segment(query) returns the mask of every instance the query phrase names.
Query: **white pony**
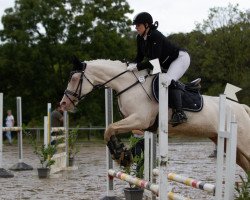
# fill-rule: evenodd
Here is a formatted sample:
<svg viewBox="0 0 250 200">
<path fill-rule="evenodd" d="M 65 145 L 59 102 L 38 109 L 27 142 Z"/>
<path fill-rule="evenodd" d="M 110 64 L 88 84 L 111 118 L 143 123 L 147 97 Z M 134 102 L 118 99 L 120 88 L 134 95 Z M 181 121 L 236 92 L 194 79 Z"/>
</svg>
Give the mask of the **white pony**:
<svg viewBox="0 0 250 200">
<path fill-rule="evenodd" d="M 147 70 L 132 72 L 126 71 L 126 64 L 119 61 L 103 60 L 94 60 L 83 63 L 78 61 L 74 63 L 77 69 L 72 75 L 69 82 L 61 103 L 65 110 L 72 111 L 79 101 L 85 97 L 89 93 L 97 86 L 106 86 L 111 88 L 118 93 L 125 90 L 127 90 L 118 96 L 118 102 L 120 110 L 124 116 L 124 119 L 110 124 L 106 130 L 103 138 L 108 142 L 111 135 L 129 132 L 133 130 L 140 129 L 144 130 L 152 126 L 156 119 L 158 112 L 158 105 L 153 96 L 151 86 L 153 76 L 148 76 L 143 84 L 136 84 L 132 87 L 129 87 L 133 84 L 142 76 L 147 76 Z M 203 137 L 207 137 L 216 143 L 217 138 L 219 99 L 218 97 L 207 96 L 203 95 L 204 106 L 200 112 L 189 112 L 185 111 L 188 118 L 187 122 L 174 127 L 169 126 L 169 135 L 179 135 Z M 238 125 L 237 163 L 240 166 L 246 171 L 250 171 L 250 108 L 246 105 L 227 100 L 227 103 L 231 108 L 236 117 Z M 171 111 L 169 111 L 169 116 L 171 116 Z"/>
</svg>

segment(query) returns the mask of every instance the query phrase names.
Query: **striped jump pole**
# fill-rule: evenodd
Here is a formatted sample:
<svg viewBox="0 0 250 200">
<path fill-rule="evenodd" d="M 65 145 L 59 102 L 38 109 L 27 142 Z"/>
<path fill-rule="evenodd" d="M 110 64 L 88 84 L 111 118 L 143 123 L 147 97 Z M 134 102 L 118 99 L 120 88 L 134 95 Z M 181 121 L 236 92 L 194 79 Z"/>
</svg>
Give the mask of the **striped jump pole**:
<svg viewBox="0 0 250 200">
<path fill-rule="evenodd" d="M 21 97 L 17 97 L 17 126 L 19 127 L 12 127 L 15 129 L 11 131 L 18 131 L 18 159 L 19 159 L 17 164 L 14 165 L 9 169 L 15 171 L 20 171 L 33 170 L 33 167 L 23 162 L 23 146 L 22 129 L 22 108 Z"/>
<path fill-rule="evenodd" d="M 13 131 L 18 132 L 22 130 L 22 127 L 2 127 L 2 130 L 5 131 Z"/>
<path fill-rule="evenodd" d="M 113 170 L 114 169 L 109 169 L 108 172 L 109 176 L 111 176 L 111 180 L 114 177 L 127 182 L 134 185 L 144 189 L 148 190 L 152 192 L 156 195 L 159 196 L 159 189 L 160 189 L 159 185 L 152 183 L 148 181 L 137 178 L 122 172 Z M 186 198 L 172 192 L 167 192 L 166 191 L 167 195 L 166 199 L 167 198 L 171 200 L 191 200 L 188 198 Z"/>
<path fill-rule="evenodd" d="M 209 183 L 205 183 L 201 181 L 199 181 L 195 179 L 189 178 L 173 173 L 169 173 L 167 176 L 169 180 L 184 184 L 188 186 L 190 186 L 194 188 L 200 189 L 205 191 L 210 192 L 214 194 L 215 192 L 215 185 Z M 159 174 L 159 170 L 157 169 L 153 169 L 153 174 L 156 176 L 160 175 Z"/>
</svg>

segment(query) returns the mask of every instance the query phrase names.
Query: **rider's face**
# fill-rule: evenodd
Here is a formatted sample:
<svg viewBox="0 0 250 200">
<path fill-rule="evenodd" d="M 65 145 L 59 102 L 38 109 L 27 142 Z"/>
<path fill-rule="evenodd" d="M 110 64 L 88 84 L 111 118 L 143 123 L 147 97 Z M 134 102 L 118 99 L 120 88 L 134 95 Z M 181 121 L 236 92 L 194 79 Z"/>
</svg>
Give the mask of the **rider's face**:
<svg viewBox="0 0 250 200">
<path fill-rule="evenodd" d="M 136 24 L 135 26 L 135 30 L 136 29 L 138 34 L 141 35 L 143 35 L 144 31 L 146 30 L 144 24 Z"/>
</svg>

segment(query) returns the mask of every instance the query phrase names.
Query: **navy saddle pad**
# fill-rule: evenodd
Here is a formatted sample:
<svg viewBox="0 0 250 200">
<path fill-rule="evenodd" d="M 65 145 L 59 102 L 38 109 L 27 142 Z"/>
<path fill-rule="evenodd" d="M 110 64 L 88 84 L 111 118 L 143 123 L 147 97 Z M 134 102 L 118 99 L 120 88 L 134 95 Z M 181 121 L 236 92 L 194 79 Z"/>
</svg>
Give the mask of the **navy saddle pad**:
<svg viewBox="0 0 250 200">
<path fill-rule="evenodd" d="M 198 112 L 202 110 L 203 106 L 203 98 L 199 91 L 200 90 L 190 90 L 186 89 L 184 84 L 180 83 L 183 85 L 182 91 L 183 90 L 182 100 L 182 104 L 183 110 L 194 112 Z M 158 87 L 158 83 L 159 83 L 158 79 L 158 75 L 156 76 L 155 76 L 152 82 L 152 87 L 153 95 L 156 101 L 158 102 L 158 96 L 159 98 L 158 91 L 159 93 Z M 169 97 L 169 107 L 172 108 L 171 97 Z"/>
</svg>

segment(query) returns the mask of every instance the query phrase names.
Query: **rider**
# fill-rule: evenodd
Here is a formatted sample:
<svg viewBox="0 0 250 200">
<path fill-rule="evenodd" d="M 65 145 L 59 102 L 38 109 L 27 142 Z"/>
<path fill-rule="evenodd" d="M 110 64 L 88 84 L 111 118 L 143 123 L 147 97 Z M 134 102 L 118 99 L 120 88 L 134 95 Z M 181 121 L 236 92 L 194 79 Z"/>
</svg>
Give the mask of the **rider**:
<svg viewBox="0 0 250 200">
<path fill-rule="evenodd" d="M 170 86 L 170 95 L 173 101 L 173 111 L 172 118 L 169 122 L 170 124 L 177 125 L 186 122 L 187 118 L 185 114 L 182 109 L 182 103 L 181 96 L 182 90 L 179 90 L 177 81 L 181 78 L 188 68 L 190 64 L 190 57 L 188 53 L 184 50 L 171 43 L 162 33 L 157 30 L 158 24 L 157 20 L 153 25 L 153 18 L 149 13 L 145 12 L 141 12 L 134 17 L 133 22 L 138 33 L 137 38 L 137 55 L 134 62 L 128 65 L 127 70 L 132 71 L 136 69 L 138 70 L 149 69 L 153 69 L 153 66 L 150 61 L 154 59 L 159 59 L 159 61 L 161 68 L 164 73 L 164 80 L 163 84 L 166 86 Z"/>
</svg>

